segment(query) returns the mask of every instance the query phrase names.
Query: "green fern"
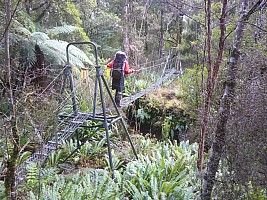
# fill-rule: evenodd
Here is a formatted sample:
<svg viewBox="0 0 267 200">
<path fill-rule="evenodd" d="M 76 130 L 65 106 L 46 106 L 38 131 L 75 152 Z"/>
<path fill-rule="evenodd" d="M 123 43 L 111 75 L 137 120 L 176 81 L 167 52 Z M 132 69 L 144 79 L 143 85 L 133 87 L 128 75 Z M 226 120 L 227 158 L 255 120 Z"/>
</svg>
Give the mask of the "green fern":
<svg viewBox="0 0 267 200">
<path fill-rule="evenodd" d="M 51 168 L 46 168 L 41 170 L 41 182 L 43 183 L 47 183 L 47 184 L 51 183 L 56 180 L 56 176 L 59 172 L 59 169 L 54 167 L 49 167 Z"/>
<path fill-rule="evenodd" d="M 47 33 L 43 32 L 33 32 L 23 26 L 22 24 L 15 20 L 13 26 L 11 33 L 11 41 L 19 43 L 23 50 L 27 52 L 28 60 L 35 61 L 35 56 L 33 52 L 34 45 L 38 45 L 44 53 L 48 62 L 55 65 L 62 65 L 66 64 L 67 60 L 66 55 L 66 48 L 69 42 L 51 39 L 48 35 L 70 34 L 79 29 L 78 27 L 67 25 L 52 28 L 47 31 Z M 78 48 L 72 45 L 69 49 L 70 64 L 75 67 L 79 69 L 86 68 L 86 65 L 93 65 L 93 64 L 86 54 Z"/>
<path fill-rule="evenodd" d="M 190 163 L 191 164 L 192 155 L 184 156 L 183 152 L 177 153 L 173 152 L 183 150 L 178 148 L 170 143 L 165 143 L 161 144 L 157 143 L 160 147 L 154 149 L 154 152 L 150 153 L 150 157 L 146 156 L 140 156 L 139 160 L 127 165 L 125 173 L 125 178 L 131 182 L 127 184 L 127 190 L 133 197 L 137 199 L 140 197 L 134 197 L 136 195 L 147 195 L 147 198 L 157 199 L 161 197 L 175 199 L 182 199 L 188 191 L 184 188 L 192 187 L 192 180 L 198 181 L 192 177 L 196 176 L 195 168 L 188 169 L 187 165 Z M 182 144 L 185 151 L 189 151 L 185 147 L 191 148 L 192 147 Z M 197 182 L 194 182 L 197 188 Z M 193 193 L 189 195 L 194 196 Z M 196 159 L 194 156 L 194 162 Z M 136 190 L 139 190 L 138 194 Z"/>
<path fill-rule="evenodd" d="M 37 43 L 42 43 L 50 39 L 48 35 L 46 33 L 40 32 L 36 32 L 32 33 L 29 39 L 34 42 Z"/>
<path fill-rule="evenodd" d="M 115 154 L 113 150 L 112 151 L 112 159 L 113 169 L 117 170 L 118 169 L 122 167 L 123 163 L 124 162 L 120 160 Z M 109 171 L 111 171 L 110 165 L 109 158 L 108 156 L 105 156 L 105 160 L 107 167 L 106 169 Z"/>
<path fill-rule="evenodd" d="M 77 30 L 79 30 L 79 27 L 68 25 L 62 25 L 64 26 L 53 27 L 52 29 L 48 29 L 47 32 L 50 35 L 68 34 L 70 34 L 76 31 Z"/>
<path fill-rule="evenodd" d="M 39 170 L 36 163 L 31 163 L 33 164 L 28 164 L 26 167 L 27 171 L 26 176 L 26 184 L 27 182 L 26 186 L 29 188 L 36 188 L 37 184 L 38 186 L 39 180 Z"/>
<path fill-rule="evenodd" d="M 196 144 L 191 145 L 187 142 L 181 143 L 181 146 L 175 145 L 169 142 L 159 143 L 152 143 L 150 139 L 143 141 L 138 144 L 144 147 L 144 151 L 146 155 L 139 155 L 139 159 L 128 163 L 124 170 L 114 170 L 114 179 L 111 178 L 111 173 L 107 170 L 99 169 L 95 170 L 91 169 L 82 169 L 80 173 L 67 175 L 55 175 L 56 171 L 51 170 L 43 173 L 41 181 L 42 185 L 41 190 L 41 199 L 84 199 L 88 200 L 95 199 L 161 199 L 197 199 L 199 194 L 194 191 L 199 191 L 200 184 L 196 176 Z M 115 167 L 118 159 L 114 155 L 114 165 Z M 54 177 L 49 180 L 47 176 Z M 38 173 L 33 170 L 33 174 Z M 35 195 L 37 191 L 33 191 Z"/>
<path fill-rule="evenodd" d="M 56 151 L 53 151 L 48 158 L 48 161 L 49 165 L 54 167 L 59 163 L 61 158 L 62 158 L 62 150 L 60 149 Z"/>
<path fill-rule="evenodd" d="M 27 151 L 26 151 L 21 154 L 20 155 L 18 160 L 17 163 L 18 167 L 20 165 L 27 160 L 27 159 L 31 154 L 31 152 Z"/>
<path fill-rule="evenodd" d="M 85 63 L 89 63 L 87 64 L 93 65 L 93 64 L 86 55 L 85 53 L 76 47 L 72 45 L 69 49 L 69 54 L 70 64 L 76 67 L 81 68 L 86 68 L 84 64 Z M 55 55 L 57 55 L 59 59 L 65 61 L 65 64 L 67 60 L 66 53 L 66 48 L 69 43 L 65 42 L 66 41 L 51 40 L 47 40 L 40 44 L 42 44 L 48 47 L 52 50 L 54 51 Z"/>
<path fill-rule="evenodd" d="M 16 33 L 18 36 L 22 36 L 27 38 L 31 37 L 32 33 L 26 28 L 22 27 L 22 24 L 21 27 L 16 28 L 14 29 Z"/>
</svg>

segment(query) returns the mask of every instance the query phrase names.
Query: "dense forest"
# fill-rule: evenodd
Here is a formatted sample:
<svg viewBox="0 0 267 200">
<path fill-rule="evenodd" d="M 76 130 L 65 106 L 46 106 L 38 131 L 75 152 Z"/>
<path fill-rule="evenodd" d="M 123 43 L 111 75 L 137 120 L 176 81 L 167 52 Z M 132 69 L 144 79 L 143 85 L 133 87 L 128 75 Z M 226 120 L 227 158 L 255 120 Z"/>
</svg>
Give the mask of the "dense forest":
<svg viewBox="0 0 267 200">
<path fill-rule="evenodd" d="M 0 97 L 0 199 L 180 199 L 249 199 L 262 200 L 267 199 L 267 10 L 267 0 L 204 0 L 178 0 L 78 0 L 74 1 L 62 0 L 5 0 L 0 2 Z M 93 99 L 98 91 L 96 87 L 99 76 L 104 77 L 109 85 L 111 78 L 106 66 L 118 50 L 126 52 L 129 64 L 136 71 L 125 78 L 125 89 L 123 96 L 128 97 L 145 89 L 164 75 L 152 66 L 174 67 L 176 77 L 161 84 L 159 88 L 147 93 L 120 110 L 123 124 L 114 123 L 107 132 L 106 121 L 103 127 L 93 120 L 74 130 L 77 134 L 60 144 L 54 134 L 60 129 L 62 116 L 69 116 L 76 107 L 82 112 L 95 111 L 97 106 L 108 108 L 112 103 L 108 91 L 98 98 Z M 52 137 L 56 139 L 55 149 L 47 151 L 47 155 L 38 162 L 27 162 L 32 155 L 37 155 L 40 149 L 45 150 Z M 68 45 L 76 42 L 89 42 L 94 44 L 98 52 L 90 45 L 74 45 L 66 52 Z M 86 127 L 98 127 L 93 132 Z"/>
</svg>

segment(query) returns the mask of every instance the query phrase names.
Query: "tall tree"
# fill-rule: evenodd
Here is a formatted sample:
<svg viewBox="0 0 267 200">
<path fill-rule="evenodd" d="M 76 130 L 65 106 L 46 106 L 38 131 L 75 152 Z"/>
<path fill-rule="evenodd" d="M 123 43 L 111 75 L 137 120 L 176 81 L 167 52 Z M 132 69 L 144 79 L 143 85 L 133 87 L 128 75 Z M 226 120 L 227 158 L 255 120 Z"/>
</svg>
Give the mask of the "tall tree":
<svg viewBox="0 0 267 200">
<path fill-rule="evenodd" d="M 215 85 L 218 75 L 222 61 L 224 49 L 225 42 L 226 26 L 226 21 L 225 19 L 226 17 L 228 0 L 222 0 L 222 5 L 220 21 L 219 20 L 220 26 L 220 35 L 218 47 L 217 57 L 216 57 L 214 65 L 212 67 L 212 48 L 211 50 L 212 44 L 211 39 L 212 34 L 211 25 L 211 1 L 209 0 L 207 1 L 206 10 L 206 23 L 207 29 L 206 33 L 207 41 L 207 72 L 208 72 L 206 93 L 205 98 L 203 115 L 201 124 L 200 137 L 198 163 L 198 167 L 201 174 L 202 174 L 203 164 L 205 140 L 207 132 L 210 113 L 210 108 L 211 110 L 213 96 L 215 88 Z"/>
<path fill-rule="evenodd" d="M 10 132 L 10 138 L 9 138 L 12 144 L 12 149 L 10 153 L 10 155 L 7 160 L 6 166 L 7 170 L 5 179 L 5 183 L 6 195 L 7 199 L 15 199 L 15 193 L 14 189 L 15 183 L 15 177 L 16 163 L 19 153 L 19 136 L 18 132 L 17 121 L 16 110 L 15 101 L 13 97 L 13 90 L 12 71 L 10 59 L 10 54 L 9 45 L 10 47 L 9 38 L 9 30 L 11 18 L 11 0 L 7 0 L 6 2 L 5 0 L 6 16 L 6 30 L 4 39 L 5 41 L 5 63 L 7 71 L 7 88 L 9 104 L 10 124 L 11 127 Z"/>
<path fill-rule="evenodd" d="M 129 54 L 130 50 L 129 39 L 129 30 L 128 28 L 129 26 L 127 22 L 128 22 L 128 18 L 129 14 L 128 15 L 129 9 L 129 5 L 128 0 L 126 0 L 124 4 L 123 17 L 124 24 L 123 29 L 123 48 L 126 53 Z"/>
<path fill-rule="evenodd" d="M 230 110 L 235 94 L 236 77 L 238 62 L 240 56 L 243 36 L 245 25 L 251 15 L 258 10 L 260 6 L 264 6 L 262 5 L 267 3 L 263 0 L 259 0 L 253 5 L 249 11 L 247 11 L 248 7 L 248 0 L 242 0 L 242 9 L 240 18 L 236 27 L 235 35 L 231 53 L 229 61 L 228 70 L 228 74 L 223 95 L 221 99 L 221 103 L 219 109 L 219 116 L 214 132 L 214 139 L 213 139 L 209 158 L 204 176 L 202 194 L 201 193 L 202 199 L 207 200 L 211 199 L 211 195 L 215 180 L 215 176 L 218 169 L 219 164 L 225 144 L 226 125 L 230 114 Z"/>
</svg>

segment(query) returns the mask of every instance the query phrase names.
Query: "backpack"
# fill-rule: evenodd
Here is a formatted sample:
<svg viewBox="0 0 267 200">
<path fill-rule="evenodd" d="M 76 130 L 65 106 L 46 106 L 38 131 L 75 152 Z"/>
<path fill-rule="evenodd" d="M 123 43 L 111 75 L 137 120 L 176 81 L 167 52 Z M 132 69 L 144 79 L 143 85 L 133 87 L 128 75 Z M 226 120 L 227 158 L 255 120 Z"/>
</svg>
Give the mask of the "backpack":
<svg viewBox="0 0 267 200">
<path fill-rule="evenodd" d="M 125 53 L 120 51 L 115 54 L 114 63 L 111 70 L 111 76 L 116 79 L 122 79 L 124 76 L 124 71 L 125 63 L 127 58 Z"/>
</svg>

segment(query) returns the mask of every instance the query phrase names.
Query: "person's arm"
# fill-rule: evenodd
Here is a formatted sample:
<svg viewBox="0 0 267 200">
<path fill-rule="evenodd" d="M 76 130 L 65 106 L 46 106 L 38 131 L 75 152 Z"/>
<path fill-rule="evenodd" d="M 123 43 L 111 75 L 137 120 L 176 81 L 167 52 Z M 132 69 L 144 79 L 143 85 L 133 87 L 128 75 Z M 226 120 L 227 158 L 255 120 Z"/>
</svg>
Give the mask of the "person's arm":
<svg viewBox="0 0 267 200">
<path fill-rule="evenodd" d="M 125 74 L 130 74 L 134 72 L 135 70 L 129 67 L 129 65 L 127 61 L 126 61 L 124 70 L 125 72 Z"/>
<path fill-rule="evenodd" d="M 110 61 L 107 65 L 108 68 L 112 68 L 113 64 L 114 64 L 114 60 Z"/>
</svg>

